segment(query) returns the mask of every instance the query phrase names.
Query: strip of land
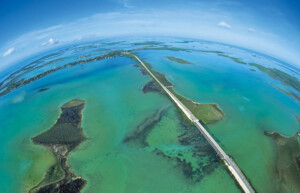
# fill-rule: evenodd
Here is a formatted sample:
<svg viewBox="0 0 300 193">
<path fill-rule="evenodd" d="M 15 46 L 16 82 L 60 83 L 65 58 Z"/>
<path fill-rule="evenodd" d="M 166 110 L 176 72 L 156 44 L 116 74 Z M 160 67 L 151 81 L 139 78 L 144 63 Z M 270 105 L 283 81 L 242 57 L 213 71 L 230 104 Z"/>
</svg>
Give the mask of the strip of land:
<svg viewBox="0 0 300 193">
<path fill-rule="evenodd" d="M 144 63 L 154 76 L 180 100 L 199 120 L 205 124 L 207 124 L 215 122 L 220 120 L 225 117 L 225 114 L 216 103 L 202 103 L 201 104 L 193 101 L 177 93 L 173 88 L 173 84 L 167 79 L 165 75 L 159 72 L 153 70 L 151 65 L 145 61 L 142 63 Z M 162 94 L 166 94 L 165 92 L 159 84 L 153 79 L 143 86 L 143 92 L 145 93 L 154 91 L 158 92 Z M 136 61 L 135 55 L 130 52 L 124 52 L 124 56 Z M 142 73 L 143 74 L 147 75 L 148 73 L 143 66 L 139 63 L 135 66 L 139 66 Z M 186 117 L 183 113 L 182 117 L 192 125 L 194 124 L 188 119 Z M 182 110 L 178 112 L 182 113 Z"/>
<path fill-rule="evenodd" d="M 217 54 L 219 56 L 231 59 L 232 60 L 237 63 L 245 65 L 249 65 L 253 67 L 254 67 L 260 71 L 265 73 L 270 77 L 275 80 L 276 80 L 280 81 L 283 85 L 292 87 L 294 89 L 298 92 L 300 92 L 300 81 L 295 77 L 294 77 L 287 73 L 282 71 L 275 68 L 266 67 L 262 65 L 255 63 L 248 63 L 243 61 L 239 58 L 231 56 L 219 51 L 215 51 L 199 50 L 202 51 L 200 52 Z M 288 95 L 293 99 L 295 99 L 299 104 L 300 100 L 300 97 L 293 91 L 288 89 L 287 91 L 278 87 L 279 86 L 275 86 L 275 88 L 279 89 L 279 90 Z M 256 70 L 252 68 L 251 71 L 256 71 Z"/>
<path fill-rule="evenodd" d="M 274 79 L 278 80 L 285 85 L 294 88 L 298 92 L 300 92 L 300 84 L 299 80 L 292 76 L 284 72 L 274 68 L 268 68 L 258 64 L 254 63 L 249 63 L 242 61 L 242 59 L 236 57 L 230 56 L 225 53 L 220 51 L 206 50 L 189 49 L 174 47 L 166 45 L 161 42 L 149 41 L 144 42 L 140 42 L 134 45 L 144 45 L 143 47 L 126 50 L 108 50 L 103 55 L 87 58 L 85 56 L 79 57 L 80 60 L 76 61 L 60 66 L 47 70 L 33 77 L 26 79 L 20 78 L 25 74 L 39 68 L 44 67 L 48 65 L 60 61 L 62 61 L 66 58 L 59 58 L 48 62 L 42 65 L 38 65 L 40 61 L 42 61 L 45 59 L 53 57 L 60 55 L 60 52 L 48 55 L 37 60 L 31 63 L 16 71 L 0 82 L 0 97 L 9 93 L 16 89 L 31 83 L 44 77 L 57 71 L 74 66 L 95 61 L 116 57 L 124 56 L 124 53 L 129 52 L 139 51 L 146 50 L 167 50 L 171 51 L 192 52 L 190 51 L 209 53 L 216 54 L 219 56 L 231 59 L 232 60 L 237 63 L 245 65 L 249 65 L 256 68 L 256 69 L 251 68 L 250 70 L 255 71 L 257 69 L 265 73 Z M 292 90 L 288 90 L 284 93 L 289 95 L 292 99 L 298 102 L 300 101 L 300 97 Z M 182 59 L 173 57 L 168 59 L 181 63 L 190 63 L 187 61 L 183 61 Z M 122 42 L 112 42 L 113 46 L 114 45 Z M 91 55 L 97 54 L 97 56 L 98 52 Z"/>
<path fill-rule="evenodd" d="M 175 57 L 171 56 L 167 56 L 168 59 L 172 61 L 176 62 L 180 64 L 192 64 L 192 63 L 187 61 L 180 58 Z"/>
<path fill-rule="evenodd" d="M 166 86 L 161 83 L 156 77 L 148 68 L 137 56 L 133 54 L 132 56 L 136 58 L 136 59 L 143 67 L 147 72 L 160 86 L 167 94 L 170 98 L 176 105 L 185 115 L 191 122 L 193 122 L 198 129 L 201 133 L 211 145 L 220 157 L 224 162 L 228 169 L 234 177 L 235 179 L 243 190 L 243 191 L 247 193 L 251 193 L 255 192 L 246 178 L 236 164 L 223 150 L 207 131 L 199 121 L 185 105 L 169 90 L 166 87 Z M 132 53 L 128 53 L 126 54 L 130 54 Z"/>
<path fill-rule="evenodd" d="M 84 179 L 76 175 L 71 171 L 71 167 L 68 163 L 68 157 L 70 153 L 74 150 L 86 139 L 82 132 L 81 123 L 81 112 L 84 107 L 84 100 L 74 99 L 64 104 L 61 108 L 62 112 L 59 118 L 55 124 L 48 130 L 35 137 L 32 138 L 32 141 L 36 144 L 45 146 L 51 149 L 52 152 L 56 158 L 56 162 L 53 166 L 49 168 L 46 174 L 40 183 L 29 191 L 29 193 L 44 193 L 48 192 L 57 193 L 62 192 L 75 193 L 79 193 L 86 183 Z"/>
<path fill-rule="evenodd" d="M 120 56 L 122 56 L 123 51 L 121 50 L 112 50 L 114 51 L 110 51 L 103 55 L 81 60 L 76 61 L 60 66 L 47 70 L 37 75 L 30 78 L 26 79 L 23 78 L 19 80 L 19 79 L 21 75 L 15 75 L 18 74 L 22 71 L 24 71 L 24 72 L 20 74 L 24 74 L 31 71 L 32 69 L 29 71 L 26 70 L 26 66 L 23 68 L 17 71 L 9 76 L 0 83 L 0 97 L 9 93 L 21 87 L 31 83 L 44 77 L 48 75 L 63 69 L 72 67 L 78 65 L 95 61 L 103 60 Z"/>
</svg>

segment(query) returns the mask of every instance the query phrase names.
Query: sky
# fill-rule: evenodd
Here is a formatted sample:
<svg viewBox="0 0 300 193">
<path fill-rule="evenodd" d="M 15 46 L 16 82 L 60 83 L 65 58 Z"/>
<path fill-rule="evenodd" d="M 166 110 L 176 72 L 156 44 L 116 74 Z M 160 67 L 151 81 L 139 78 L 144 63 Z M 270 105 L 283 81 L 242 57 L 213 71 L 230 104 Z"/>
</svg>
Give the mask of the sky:
<svg viewBox="0 0 300 193">
<path fill-rule="evenodd" d="M 10 67 L 25 58 L 62 45 L 94 38 L 103 38 L 125 36 L 161 36 L 188 37 L 219 42 L 247 48 L 272 56 L 300 68 L 300 0 L 294 0 L 176 0 L 79 0 L 53 0 L 49 1 L 43 0 L 0 0 L 0 72 Z"/>
</svg>

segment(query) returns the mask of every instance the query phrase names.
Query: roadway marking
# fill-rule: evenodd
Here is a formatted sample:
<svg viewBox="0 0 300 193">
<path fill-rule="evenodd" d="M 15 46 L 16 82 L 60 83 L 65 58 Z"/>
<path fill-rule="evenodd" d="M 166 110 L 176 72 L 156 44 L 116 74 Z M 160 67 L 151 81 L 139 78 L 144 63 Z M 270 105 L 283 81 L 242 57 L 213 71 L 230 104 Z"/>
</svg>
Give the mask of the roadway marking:
<svg viewBox="0 0 300 193">
<path fill-rule="evenodd" d="M 210 144 L 224 162 L 230 172 L 241 187 L 245 193 L 253 193 L 255 192 L 246 178 L 238 167 L 236 163 L 227 155 L 219 145 L 207 131 L 199 121 L 192 113 L 189 109 L 184 106 L 179 99 L 162 84 L 152 73 L 140 59 L 135 55 L 134 56 L 149 74 L 163 89 L 175 103 L 182 111 L 195 125 L 200 132 Z"/>
</svg>

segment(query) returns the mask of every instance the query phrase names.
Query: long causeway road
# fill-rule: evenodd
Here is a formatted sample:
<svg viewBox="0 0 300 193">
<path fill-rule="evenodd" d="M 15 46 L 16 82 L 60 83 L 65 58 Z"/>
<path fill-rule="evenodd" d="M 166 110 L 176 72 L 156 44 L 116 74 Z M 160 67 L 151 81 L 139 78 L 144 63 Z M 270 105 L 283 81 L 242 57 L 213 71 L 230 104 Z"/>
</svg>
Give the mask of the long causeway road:
<svg viewBox="0 0 300 193">
<path fill-rule="evenodd" d="M 206 139 L 217 153 L 224 162 L 228 169 L 245 193 L 255 193 L 254 189 L 252 187 L 237 165 L 223 150 L 219 145 L 207 131 L 199 121 L 192 113 L 189 109 L 184 106 L 179 99 L 176 98 L 172 92 L 171 92 L 158 80 L 146 66 L 138 57 L 134 55 L 135 57 L 144 68 L 150 75 L 162 88 L 183 112 L 195 125 L 200 132 Z"/>
</svg>

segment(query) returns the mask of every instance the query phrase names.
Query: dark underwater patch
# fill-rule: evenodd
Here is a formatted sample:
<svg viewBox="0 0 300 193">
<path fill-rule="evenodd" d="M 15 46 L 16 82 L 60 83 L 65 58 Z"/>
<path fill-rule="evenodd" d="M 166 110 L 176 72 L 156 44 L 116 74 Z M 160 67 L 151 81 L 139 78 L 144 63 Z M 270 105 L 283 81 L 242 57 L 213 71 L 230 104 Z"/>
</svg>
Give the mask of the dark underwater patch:
<svg viewBox="0 0 300 193">
<path fill-rule="evenodd" d="M 162 117 L 167 113 L 168 109 L 169 108 L 165 107 L 156 111 L 152 116 L 148 117 L 141 123 L 137 126 L 135 130 L 123 139 L 124 144 L 125 143 L 137 145 L 139 147 L 144 147 L 148 146 L 147 139 L 148 136 L 157 123 L 161 121 Z"/>
<path fill-rule="evenodd" d="M 277 178 L 280 183 L 276 183 L 276 188 L 278 192 L 300 192 L 300 145 L 298 139 L 298 133 L 291 137 L 285 137 L 278 133 L 274 132 L 271 133 L 266 131 L 266 135 L 272 137 L 275 143 L 277 156 L 276 163 L 276 171 L 275 173 Z"/>
<path fill-rule="evenodd" d="M 173 149 L 165 148 L 163 149 L 164 145 L 156 147 L 152 147 L 147 143 L 147 139 L 151 132 L 153 132 L 154 127 L 161 121 L 162 117 L 167 114 L 169 109 L 159 109 L 152 115 L 144 120 L 141 124 L 138 125 L 136 129 L 123 140 L 123 143 L 131 145 L 133 147 L 153 149 L 151 151 L 156 155 L 168 160 L 170 164 L 174 165 L 174 169 L 180 170 L 181 172 L 190 183 L 196 183 L 200 182 L 202 178 L 210 174 L 220 165 L 219 160 L 215 152 L 212 148 L 207 142 L 200 134 L 196 127 L 190 125 L 177 113 L 176 113 L 181 125 L 180 130 L 175 140 L 180 150 L 173 151 Z"/>
</svg>

